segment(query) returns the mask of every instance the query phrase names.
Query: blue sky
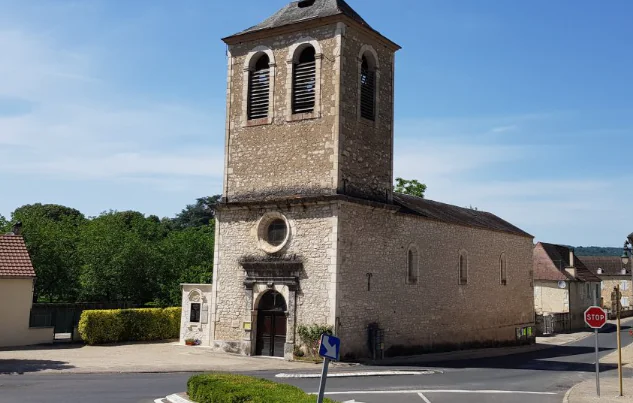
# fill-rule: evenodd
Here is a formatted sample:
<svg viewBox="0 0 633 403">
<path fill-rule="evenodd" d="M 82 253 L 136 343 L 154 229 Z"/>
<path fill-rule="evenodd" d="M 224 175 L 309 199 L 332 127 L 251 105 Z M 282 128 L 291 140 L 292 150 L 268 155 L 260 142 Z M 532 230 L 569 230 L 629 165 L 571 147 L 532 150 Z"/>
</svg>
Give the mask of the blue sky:
<svg viewBox="0 0 633 403">
<path fill-rule="evenodd" d="M 397 55 L 395 175 L 419 179 L 429 186 L 427 198 L 491 211 L 532 233 L 537 240 L 576 245 L 620 246 L 626 234 L 633 232 L 633 53 L 631 49 L 633 2 L 574 0 L 545 1 L 467 0 L 348 0 L 351 5 L 375 28 L 404 47 Z M 202 0 L 182 2 L 162 0 L 0 0 L 0 190 L 0 214 L 8 217 L 15 207 L 33 202 L 58 203 L 74 207 L 91 216 L 110 209 L 129 209 L 170 217 L 196 198 L 221 192 L 226 74 L 225 46 L 219 39 L 255 24 L 285 5 L 285 0 L 227 2 Z"/>
</svg>

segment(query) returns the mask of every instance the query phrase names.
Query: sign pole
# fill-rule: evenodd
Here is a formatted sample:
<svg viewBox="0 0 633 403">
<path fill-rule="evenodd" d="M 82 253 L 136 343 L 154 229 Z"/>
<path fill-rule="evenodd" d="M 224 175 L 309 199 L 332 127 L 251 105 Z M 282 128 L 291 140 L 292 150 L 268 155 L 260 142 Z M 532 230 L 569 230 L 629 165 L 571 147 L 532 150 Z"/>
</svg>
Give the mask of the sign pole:
<svg viewBox="0 0 633 403">
<path fill-rule="evenodd" d="M 324 396 L 328 370 L 330 359 L 326 358 L 324 358 L 323 366 L 322 371 L 320 383 L 317 403 L 323 403 Z"/>
<path fill-rule="evenodd" d="M 319 347 L 319 356 L 324 359 L 322 372 L 320 381 L 318 397 L 317 403 L 323 403 L 324 396 L 329 364 L 331 360 L 338 361 L 340 360 L 340 350 L 341 340 L 334 336 L 325 333 L 321 335 L 321 339 Z"/>
<path fill-rule="evenodd" d="M 595 328 L 595 353 L 596 359 L 595 357 L 596 375 L 596 384 L 597 396 L 600 397 L 600 388 L 599 365 L 599 349 L 598 332 L 598 328 Z M 594 289 L 594 306 L 597 306 L 597 289 Z"/>
<path fill-rule="evenodd" d="M 620 313 L 620 300 L 621 296 L 620 292 L 619 285 L 616 286 L 617 306 L 617 334 L 618 356 L 618 365 L 619 387 L 619 396 L 623 396 L 623 383 L 622 368 L 621 345 L 621 337 L 620 330 L 621 332 Z"/>
</svg>

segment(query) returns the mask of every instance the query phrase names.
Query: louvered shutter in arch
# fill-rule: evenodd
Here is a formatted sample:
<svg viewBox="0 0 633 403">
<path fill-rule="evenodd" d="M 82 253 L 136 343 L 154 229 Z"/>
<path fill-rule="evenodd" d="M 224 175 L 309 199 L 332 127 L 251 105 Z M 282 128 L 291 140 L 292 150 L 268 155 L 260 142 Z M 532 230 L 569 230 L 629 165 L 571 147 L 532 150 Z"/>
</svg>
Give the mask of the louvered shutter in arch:
<svg viewBox="0 0 633 403">
<path fill-rule="evenodd" d="M 310 113 L 314 111 L 315 103 L 316 75 L 316 68 L 315 49 L 310 46 L 303 50 L 299 58 L 298 62 L 293 65 L 293 73 L 292 110 L 293 113 Z"/>
<path fill-rule="evenodd" d="M 248 112 L 248 120 L 268 117 L 269 108 L 270 74 L 269 59 L 267 55 L 262 55 L 258 60 L 254 69 L 249 72 Z"/>
<path fill-rule="evenodd" d="M 360 107 L 361 117 L 373 121 L 375 118 L 375 86 L 376 76 L 375 71 L 371 70 L 368 61 L 364 55 L 362 59 L 360 83 L 361 87 L 360 96 Z"/>
</svg>

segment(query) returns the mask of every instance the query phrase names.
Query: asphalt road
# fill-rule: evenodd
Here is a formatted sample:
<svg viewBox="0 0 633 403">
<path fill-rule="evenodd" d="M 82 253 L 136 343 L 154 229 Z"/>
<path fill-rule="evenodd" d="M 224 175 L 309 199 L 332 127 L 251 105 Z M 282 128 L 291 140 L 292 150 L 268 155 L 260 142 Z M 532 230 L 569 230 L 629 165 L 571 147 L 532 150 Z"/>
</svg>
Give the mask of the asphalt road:
<svg viewBox="0 0 633 403">
<path fill-rule="evenodd" d="M 446 403 L 450 402 L 471 403 L 560 403 L 565 392 L 577 382 L 595 377 L 593 336 L 583 340 L 567 345 L 534 352 L 501 357 L 461 361 L 426 363 L 418 367 L 373 367 L 381 370 L 402 369 L 407 370 L 433 369 L 437 373 L 426 375 L 343 378 L 330 378 L 327 387 L 328 397 L 338 401 L 353 401 L 367 403 Z M 83 375 L 25 374 L 25 375 L 0 375 L 0 403 L 38 403 L 42 402 L 85 403 L 148 403 L 172 393 L 183 391 L 190 374 L 97 374 Z M 258 372 L 249 374 L 295 385 L 311 393 L 317 392 L 318 379 L 280 379 L 275 377 L 276 372 Z M 616 346 L 616 335 L 613 327 L 608 327 L 599 335 L 600 355 L 609 354 Z M 617 376 L 616 366 L 601 364 L 602 376 Z M 633 341 L 625 325 L 622 340 L 626 346 Z M 627 371 L 624 376 L 633 376 L 633 372 Z M 348 367 L 336 371 L 349 371 Z"/>
</svg>

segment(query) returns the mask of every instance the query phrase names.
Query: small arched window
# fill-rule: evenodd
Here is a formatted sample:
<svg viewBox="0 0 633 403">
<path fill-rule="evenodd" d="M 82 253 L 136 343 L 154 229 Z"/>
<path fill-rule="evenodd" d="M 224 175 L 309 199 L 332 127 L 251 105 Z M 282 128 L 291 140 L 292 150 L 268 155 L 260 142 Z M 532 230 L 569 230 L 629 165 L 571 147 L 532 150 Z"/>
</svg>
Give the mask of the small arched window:
<svg viewBox="0 0 633 403">
<path fill-rule="evenodd" d="M 507 283 L 507 260 L 505 254 L 506 253 L 502 253 L 500 257 L 500 281 L 501 285 L 506 285 Z"/>
<path fill-rule="evenodd" d="M 459 284 L 462 285 L 466 285 L 468 281 L 468 259 L 466 251 L 462 251 L 459 256 Z"/>
<path fill-rule="evenodd" d="M 266 54 L 262 54 L 255 64 L 254 68 L 250 70 L 249 75 L 248 108 L 248 120 L 259 119 L 268 117 L 269 108 L 270 74 L 270 62 L 269 58 Z"/>
<path fill-rule="evenodd" d="M 419 265 L 418 252 L 415 247 L 410 247 L 408 251 L 407 260 L 407 284 L 417 284 L 418 280 L 419 272 Z"/>
<path fill-rule="evenodd" d="M 315 107 L 316 71 L 316 53 L 314 47 L 309 46 L 302 50 L 297 60 L 293 65 L 292 98 L 292 113 L 312 113 Z"/>
<path fill-rule="evenodd" d="M 367 57 L 363 54 L 362 59 L 360 81 L 360 109 L 361 117 L 373 121 L 375 120 L 376 80 L 376 75 L 374 67 L 370 63 Z"/>
</svg>

